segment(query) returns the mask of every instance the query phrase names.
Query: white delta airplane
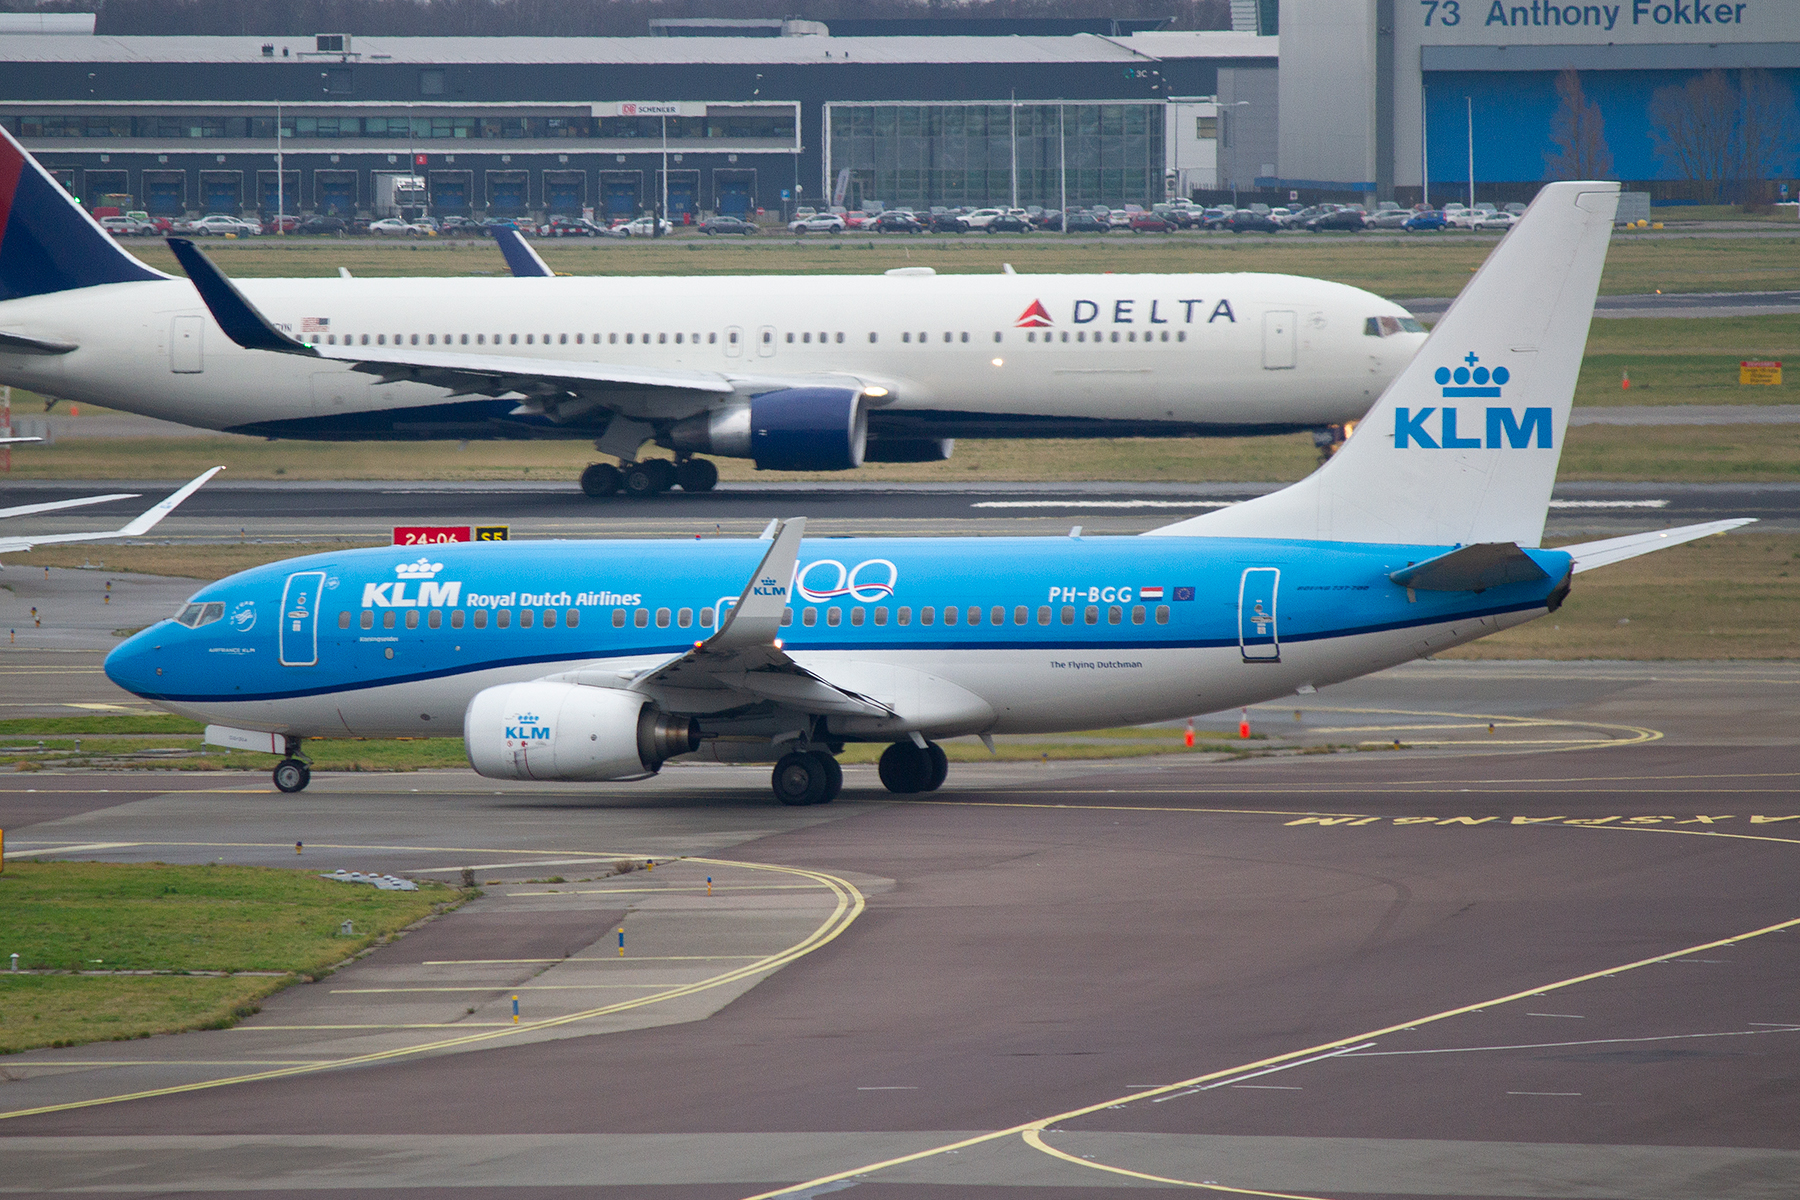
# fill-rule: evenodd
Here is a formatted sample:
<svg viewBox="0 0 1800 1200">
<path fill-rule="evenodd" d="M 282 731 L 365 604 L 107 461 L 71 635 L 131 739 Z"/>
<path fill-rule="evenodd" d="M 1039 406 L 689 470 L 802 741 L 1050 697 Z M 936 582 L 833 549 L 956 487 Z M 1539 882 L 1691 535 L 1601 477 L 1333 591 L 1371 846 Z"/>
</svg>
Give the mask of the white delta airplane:
<svg viewBox="0 0 1800 1200">
<path fill-rule="evenodd" d="M 271 437 L 324 440 L 538 438 L 587 439 L 620 462 L 590 464 L 580 481 L 588 495 L 710 489 L 718 470 L 704 455 L 752 459 L 760 469 L 836 471 L 870 462 L 947 459 L 955 437 L 1249 435 L 1343 426 L 1359 417 L 1423 344 L 1423 328 L 1402 308 L 1353 286 L 1280 274 L 939 276 L 920 266 L 875 276 L 594 278 L 254 279 L 236 285 L 267 322 L 222 327 L 192 283 L 146 267 L 121 247 L 0 129 L 0 382 L 204 428 Z M 217 280 L 188 243 L 171 241 L 186 272 Z M 673 450 L 674 460 L 638 457 L 648 442 Z M 508 254 L 516 269 L 542 274 L 529 255 Z"/>
<path fill-rule="evenodd" d="M 308 784 L 302 738 L 462 733 L 473 768 L 489 778 L 622 781 L 654 773 L 666 760 L 774 761 L 773 790 L 785 804 L 828 802 L 842 785 L 836 755 L 848 741 L 885 742 L 879 777 L 895 793 L 929 791 L 944 782 L 947 761 L 935 738 L 1069 730 L 1168 719 L 1311 691 L 1519 625 L 1559 608 L 1578 573 L 1746 523 L 1733 519 L 1546 550 L 1539 546 L 1618 197 L 1617 182 L 1548 184 L 1339 453 L 1298 485 L 1134 537 L 846 539 L 803 541 L 804 518 L 772 523 L 761 539 L 516 542 L 338 551 L 264 566 L 204 587 L 177 614 L 122 643 L 105 662 L 112 681 L 168 710 L 211 723 L 209 740 L 283 755 L 273 779 L 286 792 Z M 203 285 L 222 325 L 253 341 L 282 338 L 222 277 Z"/>
</svg>

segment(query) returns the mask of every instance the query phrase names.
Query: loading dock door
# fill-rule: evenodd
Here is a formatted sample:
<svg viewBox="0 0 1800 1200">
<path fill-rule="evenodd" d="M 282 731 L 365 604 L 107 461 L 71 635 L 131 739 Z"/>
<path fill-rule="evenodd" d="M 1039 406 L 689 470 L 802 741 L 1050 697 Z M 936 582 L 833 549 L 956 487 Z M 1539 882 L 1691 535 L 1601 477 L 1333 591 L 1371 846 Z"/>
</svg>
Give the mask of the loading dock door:
<svg viewBox="0 0 1800 1200">
<path fill-rule="evenodd" d="M 751 185 L 748 179 L 715 180 L 716 204 L 718 214 L 747 218 L 751 210 Z"/>
<path fill-rule="evenodd" d="M 523 171 L 488 171 L 487 178 L 488 209 L 496 215 L 522 215 L 527 207 L 528 175 Z"/>
<path fill-rule="evenodd" d="M 607 173 L 602 180 L 604 210 L 608 220 L 630 219 L 639 213 L 639 199 L 641 187 L 641 174 L 637 172 L 625 173 Z"/>
<path fill-rule="evenodd" d="M 203 172 L 202 177 L 202 205 L 208 213 L 235 215 L 242 210 L 242 176 L 240 172 Z"/>
<path fill-rule="evenodd" d="M 433 210 L 440 214 L 466 214 L 470 211 L 472 172 L 466 171 L 431 172 L 428 178 L 430 204 Z"/>
<path fill-rule="evenodd" d="M 1264 369 L 1293 369 L 1296 364 L 1296 328 L 1295 313 L 1291 311 L 1271 311 L 1264 314 L 1263 343 Z"/>
<path fill-rule="evenodd" d="M 544 175 L 545 207 L 549 213 L 573 216 L 579 216 L 585 204 L 585 173 L 568 171 L 546 171 Z"/>
<path fill-rule="evenodd" d="M 300 191 L 300 171 L 284 171 L 280 180 L 275 170 L 258 172 L 257 189 L 261 213 L 272 215 L 279 210 L 287 215 L 297 215 L 302 209 Z"/>
<path fill-rule="evenodd" d="M 147 172 L 143 173 L 146 210 L 153 216 L 182 216 L 185 212 L 186 201 L 185 188 L 185 174 L 178 172 Z"/>
<path fill-rule="evenodd" d="M 668 219 L 680 223 L 684 217 L 692 217 L 698 210 L 699 176 L 697 172 L 670 172 L 667 179 Z"/>
<path fill-rule="evenodd" d="M 199 315 L 187 316 L 177 316 L 172 319 L 170 346 L 170 368 L 172 373 L 203 373 L 203 320 Z"/>
<path fill-rule="evenodd" d="M 314 177 L 317 200 L 316 208 L 319 214 L 347 219 L 353 216 L 357 201 L 357 171 L 315 171 Z M 299 208 L 291 194 L 287 201 L 291 212 Z"/>
</svg>

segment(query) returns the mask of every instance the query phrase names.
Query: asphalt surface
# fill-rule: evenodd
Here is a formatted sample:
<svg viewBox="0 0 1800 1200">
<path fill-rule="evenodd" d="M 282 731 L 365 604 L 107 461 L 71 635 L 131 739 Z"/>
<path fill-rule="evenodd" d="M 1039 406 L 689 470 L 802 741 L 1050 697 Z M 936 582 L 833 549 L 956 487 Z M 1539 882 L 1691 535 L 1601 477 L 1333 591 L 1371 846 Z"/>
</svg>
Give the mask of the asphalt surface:
<svg viewBox="0 0 1800 1200">
<path fill-rule="evenodd" d="M 1705 293 L 1662 293 L 1605 295 L 1597 298 L 1594 311 L 1595 318 L 1673 317 L 1694 318 L 1784 315 L 1800 312 L 1800 291 L 1773 291 L 1769 292 Z M 1395 301 L 1417 316 L 1436 319 L 1449 308 L 1451 297 L 1415 297 Z"/>
<path fill-rule="evenodd" d="M 721 484 L 714 492 L 692 495 L 676 491 L 646 499 L 589 499 L 570 483 L 383 483 L 231 482 L 218 479 L 157 527 L 155 540 L 188 541 L 387 539 L 398 524 L 507 524 L 520 537 L 683 536 L 754 533 L 774 517 L 805 515 L 821 535 L 987 535 L 1065 533 L 1076 523 L 1090 533 L 1137 533 L 1273 490 L 1277 484 L 886 484 L 827 482 L 800 484 Z M 1763 530 L 1800 528 L 1800 484 L 1566 483 L 1555 490 L 1548 526 L 1549 536 L 1621 532 L 1737 516 L 1757 517 Z M 0 507 L 110 491 L 140 492 L 146 498 L 8 522 L 7 533 L 77 531 L 119 524 L 169 489 L 168 483 L 111 481 L 104 483 L 13 483 L 0 490 Z"/>
<path fill-rule="evenodd" d="M 237 1030 L 12 1055 L 0 1062 L 0 1190 L 104 1189 L 124 1194 L 406 1191 L 415 1195 L 760 1195 L 1065 1196 L 1199 1184 L 1312 1197 L 1776 1198 L 1800 1193 L 1793 1082 L 1800 1074 L 1800 905 L 1792 884 L 1800 821 L 1792 713 L 1800 668 L 1776 664 L 1418 664 L 1298 700 L 1305 710 L 1254 709 L 1256 727 L 1335 746 L 1401 739 L 1409 749 L 1230 760 L 1218 753 L 1102 763 L 960 765 L 930 799 L 894 801 L 858 766 L 834 805 L 793 811 L 772 803 L 759 768 L 671 767 L 649 784 L 524 787 L 453 772 L 319 777 L 301 797 L 278 797 L 256 776 L 32 775 L 0 778 L 9 855 L 291 864 L 300 838 L 310 865 L 421 874 L 480 866 L 486 897 L 322 981 L 283 992 Z M 661 859 L 655 873 L 604 876 L 624 851 Z M 646 982 L 660 999 L 620 1012 L 620 981 Z M 730 980 L 727 961 L 775 962 L 783 964 Z M 633 957 L 616 963 L 608 934 L 618 921 Z M 527 1005 L 516 1031 L 500 1016 L 513 993 Z M 570 877 L 567 889 L 526 883 L 550 870 Z"/>
</svg>

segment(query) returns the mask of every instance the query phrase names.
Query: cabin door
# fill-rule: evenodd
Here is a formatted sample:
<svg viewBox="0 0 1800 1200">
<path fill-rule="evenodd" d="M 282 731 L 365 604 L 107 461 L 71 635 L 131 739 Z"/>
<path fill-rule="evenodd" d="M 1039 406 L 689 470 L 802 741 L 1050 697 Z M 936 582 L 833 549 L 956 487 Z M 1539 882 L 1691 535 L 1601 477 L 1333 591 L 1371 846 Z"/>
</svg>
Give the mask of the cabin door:
<svg viewBox="0 0 1800 1200">
<path fill-rule="evenodd" d="M 203 319 L 197 316 L 175 316 L 172 320 L 170 343 L 170 368 L 172 373 L 203 373 L 202 343 L 203 339 Z"/>
<path fill-rule="evenodd" d="M 1296 365 L 1296 328 L 1295 313 L 1291 311 L 1271 311 L 1264 314 L 1263 342 L 1263 364 L 1266 369 L 1293 369 Z"/>
<path fill-rule="evenodd" d="M 325 572 L 313 571 L 296 573 L 289 576 L 284 590 L 280 613 L 279 660 L 282 666 L 300 667 L 317 665 L 318 660 L 317 637 L 317 619 L 325 578 Z"/>
<path fill-rule="evenodd" d="M 1239 610 L 1240 647 L 1244 661 L 1278 662 L 1281 658 L 1276 621 L 1276 605 L 1280 570 L 1272 568 L 1252 568 L 1244 571 L 1240 583 Z"/>
</svg>

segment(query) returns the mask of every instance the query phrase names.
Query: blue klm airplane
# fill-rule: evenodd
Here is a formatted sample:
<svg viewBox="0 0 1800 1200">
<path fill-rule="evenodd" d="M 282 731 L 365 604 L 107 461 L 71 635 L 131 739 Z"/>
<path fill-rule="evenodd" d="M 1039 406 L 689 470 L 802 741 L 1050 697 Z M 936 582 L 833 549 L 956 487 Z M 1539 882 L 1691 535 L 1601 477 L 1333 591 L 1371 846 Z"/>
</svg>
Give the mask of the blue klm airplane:
<svg viewBox="0 0 1800 1200">
<path fill-rule="evenodd" d="M 105 663 L 113 681 L 169 710 L 212 723 L 209 740 L 283 755 L 274 780 L 284 792 L 307 786 L 302 738 L 463 734 L 473 768 L 489 778 L 617 781 L 645 777 L 673 758 L 774 762 L 773 790 L 788 805 L 830 801 L 842 783 L 835 755 L 847 741 L 887 741 L 879 776 L 893 792 L 931 791 L 946 778 L 939 738 L 1064 730 L 1171 718 L 1307 692 L 1512 627 L 1558 609 L 1576 573 L 1744 524 L 1728 520 L 1550 550 L 1538 548 L 1617 201 L 1617 183 L 1567 182 L 1547 185 L 1339 454 L 1308 479 L 1276 493 L 1133 537 L 802 540 L 804 518 L 773 522 L 760 540 L 505 543 L 349 550 L 264 566 L 203 587 L 177 615 L 130 638 Z M 183 261 L 222 327 L 243 330 L 267 321 L 195 253 Z"/>
</svg>

